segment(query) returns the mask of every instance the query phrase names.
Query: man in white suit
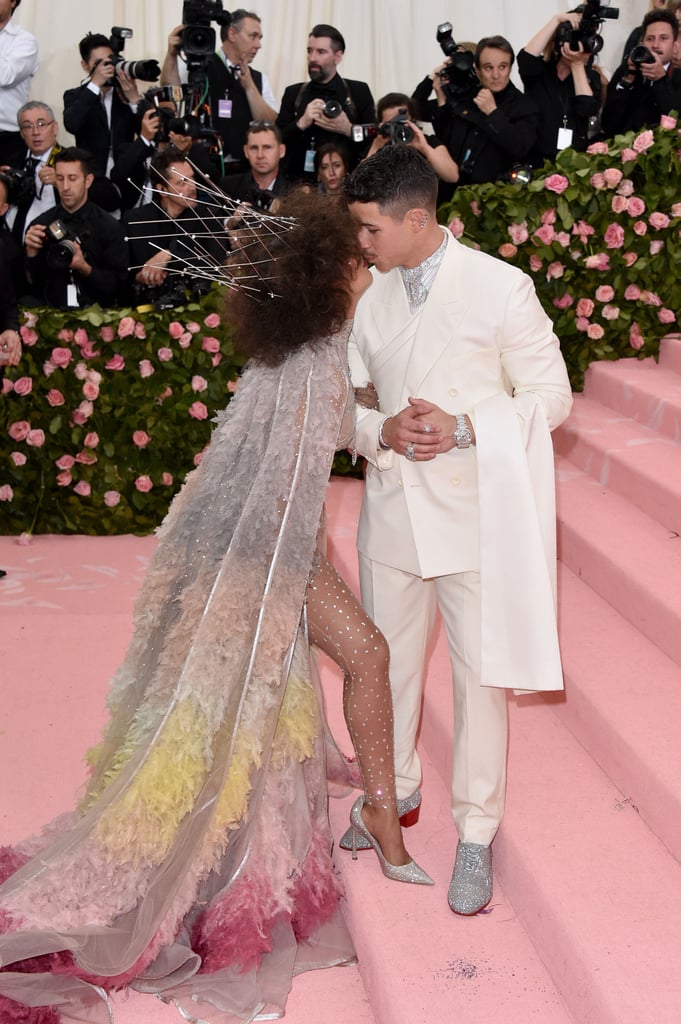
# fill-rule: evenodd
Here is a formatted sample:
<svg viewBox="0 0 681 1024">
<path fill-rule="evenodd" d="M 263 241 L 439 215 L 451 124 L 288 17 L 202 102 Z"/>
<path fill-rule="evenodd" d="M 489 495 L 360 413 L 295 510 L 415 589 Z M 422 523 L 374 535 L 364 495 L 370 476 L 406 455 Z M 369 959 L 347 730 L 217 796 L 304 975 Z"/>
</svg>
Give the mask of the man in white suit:
<svg viewBox="0 0 681 1024">
<path fill-rule="evenodd" d="M 550 432 L 567 417 L 573 397 L 558 343 L 529 278 L 516 268 L 460 244 L 436 220 L 437 178 L 427 162 L 410 146 L 387 146 L 356 169 L 344 188 L 366 258 L 373 264 L 374 284 L 359 302 L 349 351 L 354 385 L 375 385 L 379 408 L 358 408 L 356 449 L 369 460 L 359 531 L 360 573 L 363 603 L 389 641 L 394 704 L 397 790 L 401 812 L 420 803 L 421 768 L 415 747 L 429 638 L 439 608 L 448 640 L 454 687 L 452 811 L 459 838 L 447 901 L 455 913 L 475 914 L 492 896 L 492 842 L 504 812 L 507 742 L 506 688 L 523 691 L 562 688 L 555 614 L 555 516 L 553 459 Z"/>
</svg>

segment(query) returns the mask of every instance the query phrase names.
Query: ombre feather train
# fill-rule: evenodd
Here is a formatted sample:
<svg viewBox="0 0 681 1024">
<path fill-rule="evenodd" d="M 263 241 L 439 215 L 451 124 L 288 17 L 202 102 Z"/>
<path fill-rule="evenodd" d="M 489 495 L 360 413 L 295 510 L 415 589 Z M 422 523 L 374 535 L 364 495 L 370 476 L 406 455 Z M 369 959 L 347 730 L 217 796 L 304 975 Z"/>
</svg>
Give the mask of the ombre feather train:
<svg viewBox="0 0 681 1024">
<path fill-rule="evenodd" d="M 347 786 L 359 783 L 328 735 L 305 630 L 305 593 L 315 554 L 326 486 L 335 449 L 350 440 L 352 404 L 346 366 L 348 328 L 289 356 L 280 367 L 248 366 L 199 466 L 189 477 L 159 531 L 157 547 L 136 604 L 134 637 L 109 692 L 110 719 L 100 745 L 89 753 L 90 778 L 77 810 L 49 824 L 40 836 L 0 852 L 0 1018 L 4 1023 L 49 1024 L 58 1021 L 110 1022 L 113 1018 L 108 992 L 128 986 L 175 1002 L 184 1020 L 225 1024 L 282 1016 L 293 976 L 301 971 L 350 961 L 355 955 L 339 908 L 340 886 L 332 862 L 327 810 L 327 776 Z"/>
</svg>

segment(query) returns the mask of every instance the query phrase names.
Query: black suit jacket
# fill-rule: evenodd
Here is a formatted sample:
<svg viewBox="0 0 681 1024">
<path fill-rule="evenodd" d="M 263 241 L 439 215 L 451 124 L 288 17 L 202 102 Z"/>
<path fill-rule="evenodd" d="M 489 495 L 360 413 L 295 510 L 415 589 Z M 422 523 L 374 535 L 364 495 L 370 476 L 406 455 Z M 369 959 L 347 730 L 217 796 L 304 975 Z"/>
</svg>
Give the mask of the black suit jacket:
<svg viewBox="0 0 681 1024">
<path fill-rule="evenodd" d="M 136 130 L 135 115 L 128 103 L 122 101 L 115 87 L 113 95 L 110 128 L 100 97 L 85 85 L 65 91 L 63 99 L 64 105 L 64 127 L 75 136 L 76 144 L 89 152 L 93 159 L 93 168 L 96 175 L 105 175 L 109 150 L 112 149 L 114 161 L 118 159 L 121 146 L 134 140 Z"/>
<path fill-rule="evenodd" d="M 226 195 L 235 200 L 248 201 L 260 190 L 253 177 L 252 171 L 243 173 L 223 176 L 219 183 L 219 187 Z M 271 192 L 276 196 L 283 195 L 290 187 L 290 182 L 284 177 L 280 169 Z"/>
<path fill-rule="evenodd" d="M 310 101 L 316 98 L 327 100 L 333 98 L 339 101 L 352 124 L 372 124 L 376 122 L 375 104 L 369 86 L 364 82 L 346 79 L 337 74 L 330 82 L 323 84 L 312 82 L 294 84 L 286 88 L 282 100 L 277 122 L 282 131 L 282 137 L 287 149 L 285 164 L 287 177 L 294 181 L 304 180 L 315 181 L 317 176 L 312 172 L 305 172 L 305 155 L 308 150 L 318 150 L 322 145 L 331 142 L 341 145 L 347 154 L 350 170 L 356 165 L 369 144 L 365 142 L 356 143 L 346 136 L 320 128 L 315 125 L 301 132 L 296 123 Z"/>
<path fill-rule="evenodd" d="M 659 124 L 662 115 L 681 111 L 681 69 L 675 68 L 666 76 L 650 84 L 639 75 L 631 85 L 623 81 L 623 76 L 629 74 L 628 65 L 624 64 L 617 69 L 608 87 L 601 120 L 604 135 L 608 138 L 629 131 L 637 131 L 645 126 L 651 127 Z"/>
</svg>

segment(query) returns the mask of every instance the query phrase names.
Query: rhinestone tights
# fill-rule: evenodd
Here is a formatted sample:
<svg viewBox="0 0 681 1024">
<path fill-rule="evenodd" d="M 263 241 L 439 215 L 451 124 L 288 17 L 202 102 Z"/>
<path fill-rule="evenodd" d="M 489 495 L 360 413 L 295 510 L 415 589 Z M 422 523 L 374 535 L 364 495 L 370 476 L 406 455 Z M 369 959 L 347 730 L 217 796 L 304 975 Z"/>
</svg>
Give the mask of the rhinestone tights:
<svg viewBox="0 0 681 1024">
<path fill-rule="evenodd" d="M 389 650 L 386 640 L 334 568 L 323 556 L 318 556 L 307 591 L 307 604 L 310 641 L 337 663 L 344 673 L 343 704 L 345 719 L 357 758 L 365 792 L 364 818 L 367 825 L 380 841 L 386 855 L 391 851 L 395 863 L 402 863 L 406 854 L 402 841 L 396 809 L 393 711 L 389 677 Z"/>
</svg>

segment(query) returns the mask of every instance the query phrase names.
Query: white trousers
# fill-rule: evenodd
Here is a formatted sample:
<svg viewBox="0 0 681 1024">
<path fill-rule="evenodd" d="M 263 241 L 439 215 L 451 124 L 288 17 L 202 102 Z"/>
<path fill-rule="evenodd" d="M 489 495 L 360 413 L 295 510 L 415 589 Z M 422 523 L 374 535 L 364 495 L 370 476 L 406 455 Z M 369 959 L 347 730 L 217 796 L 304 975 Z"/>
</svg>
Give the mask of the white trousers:
<svg viewBox="0 0 681 1024">
<path fill-rule="evenodd" d="M 451 810 L 461 841 L 488 845 L 494 837 L 504 812 L 508 734 L 506 693 L 504 689 L 480 685 L 480 581 L 478 572 L 466 572 L 426 580 L 359 555 L 362 603 L 386 637 L 390 648 L 390 673 L 394 707 L 397 798 L 409 796 L 421 783 L 421 767 L 415 745 L 421 709 L 427 651 L 439 608 L 448 643 L 453 682 L 454 710 Z"/>
</svg>

